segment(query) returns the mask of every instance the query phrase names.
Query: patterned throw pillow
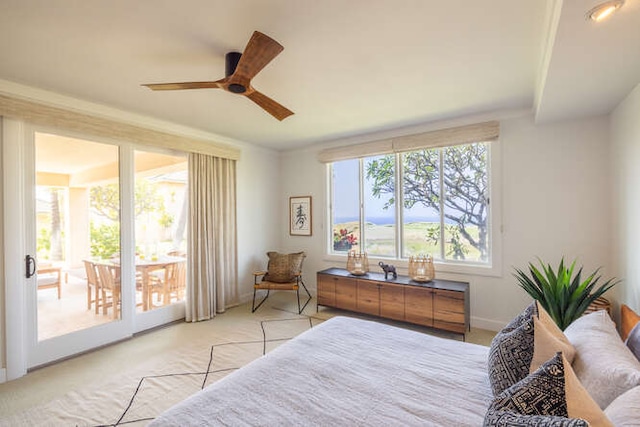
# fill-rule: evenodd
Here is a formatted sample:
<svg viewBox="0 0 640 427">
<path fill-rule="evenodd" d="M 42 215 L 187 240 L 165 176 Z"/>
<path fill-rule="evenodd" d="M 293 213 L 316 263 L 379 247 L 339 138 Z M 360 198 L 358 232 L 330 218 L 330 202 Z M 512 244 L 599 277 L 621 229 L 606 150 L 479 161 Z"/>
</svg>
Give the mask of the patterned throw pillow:
<svg viewBox="0 0 640 427">
<path fill-rule="evenodd" d="M 301 272 L 303 260 L 306 256 L 304 252 L 286 254 L 282 254 L 277 252 L 268 252 L 267 255 L 269 258 L 268 271 L 264 278 L 265 281 L 280 283 L 287 283 L 295 280 L 295 276 Z"/>
<path fill-rule="evenodd" d="M 580 384 L 566 358 L 559 352 L 549 360 L 541 365 L 536 371 L 507 389 L 495 398 L 488 410 L 484 422 L 484 426 L 532 426 L 565 427 L 596 427 L 612 425 L 602 411 Z"/>
<path fill-rule="evenodd" d="M 640 315 L 639 315 L 629 307 L 622 303 L 621 308 L 621 335 L 622 339 L 639 361 L 640 359 Z"/>
<path fill-rule="evenodd" d="M 488 361 L 489 377 L 493 392 L 495 397 L 510 386 L 523 379 L 556 353 L 561 350 L 570 362 L 576 352 L 572 345 L 538 302 L 534 301 L 518 316 L 496 335 L 492 341 Z"/>
<path fill-rule="evenodd" d="M 640 362 L 640 323 L 638 323 L 630 332 L 626 341 L 627 346 Z"/>
</svg>

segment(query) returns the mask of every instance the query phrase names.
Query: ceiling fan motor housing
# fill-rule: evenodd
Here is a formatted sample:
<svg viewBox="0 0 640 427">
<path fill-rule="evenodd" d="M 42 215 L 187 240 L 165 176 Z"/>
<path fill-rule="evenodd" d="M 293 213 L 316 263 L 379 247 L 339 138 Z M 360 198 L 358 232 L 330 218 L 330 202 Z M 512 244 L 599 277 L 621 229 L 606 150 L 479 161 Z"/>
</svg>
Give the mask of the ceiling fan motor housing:
<svg viewBox="0 0 640 427">
<path fill-rule="evenodd" d="M 240 52 L 230 52 L 225 55 L 225 73 L 226 77 L 231 76 L 235 71 L 237 67 L 239 61 L 242 55 Z M 246 88 L 242 85 L 234 83 L 228 85 L 228 90 L 231 92 L 240 94 L 245 92 Z"/>
</svg>

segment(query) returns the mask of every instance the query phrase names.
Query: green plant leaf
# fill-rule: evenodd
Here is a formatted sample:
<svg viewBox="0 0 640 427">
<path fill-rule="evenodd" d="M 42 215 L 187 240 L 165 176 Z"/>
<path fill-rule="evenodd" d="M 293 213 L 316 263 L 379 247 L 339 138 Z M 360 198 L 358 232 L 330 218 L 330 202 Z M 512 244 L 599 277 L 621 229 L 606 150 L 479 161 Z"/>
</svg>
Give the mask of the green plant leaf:
<svg viewBox="0 0 640 427">
<path fill-rule="evenodd" d="M 546 264 L 539 258 L 540 269 L 533 264 L 529 263 L 528 274 L 516 267 L 514 276 L 517 280 L 519 286 L 533 298 L 539 302 L 558 326 L 563 330 L 570 324 L 584 313 L 591 304 L 620 281 L 613 278 L 598 286 L 601 277 L 599 267 L 582 282 L 582 267 L 574 274 L 576 267 L 576 260 L 566 267 L 563 256 L 556 270 L 550 264 Z"/>
</svg>

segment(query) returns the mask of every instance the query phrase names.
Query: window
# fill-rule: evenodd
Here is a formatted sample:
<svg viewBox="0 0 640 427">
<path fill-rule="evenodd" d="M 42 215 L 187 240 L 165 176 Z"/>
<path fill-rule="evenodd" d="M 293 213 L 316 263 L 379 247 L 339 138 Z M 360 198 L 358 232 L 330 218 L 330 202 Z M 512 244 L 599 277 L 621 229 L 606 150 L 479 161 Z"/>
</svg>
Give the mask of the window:
<svg viewBox="0 0 640 427">
<path fill-rule="evenodd" d="M 331 220 L 332 245 L 329 251 L 334 254 L 345 254 L 350 250 L 365 252 L 370 256 L 403 259 L 416 255 L 429 254 L 442 263 L 491 266 L 490 201 L 489 175 L 490 163 L 490 142 L 479 142 L 468 144 L 418 150 L 330 162 Z"/>
</svg>

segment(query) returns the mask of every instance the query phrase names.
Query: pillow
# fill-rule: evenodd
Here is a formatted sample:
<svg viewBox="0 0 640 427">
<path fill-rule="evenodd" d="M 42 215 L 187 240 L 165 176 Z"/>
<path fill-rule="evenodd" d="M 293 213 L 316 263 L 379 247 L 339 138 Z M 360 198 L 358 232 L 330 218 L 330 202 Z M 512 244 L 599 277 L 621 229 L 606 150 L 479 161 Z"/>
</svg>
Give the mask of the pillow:
<svg viewBox="0 0 640 427">
<path fill-rule="evenodd" d="M 638 360 L 640 360 L 640 323 L 638 323 L 632 330 L 629 335 L 625 343 Z"/>
<path fill-rule="evenodd" d="M 589 427 L 613 426 L 602 411 L 581 385 L 572 370 L 569 361 L 559 352 L 554 356 L 544 363 L 534 372 L 522 380 L 507 389 L 495 398 L 488 409 L 484 422 L 484 426 L 554 426 Z"/>
<path fill-rule="evenodd" d="M 605 311 L 597 311 L 579 318 L 565 329 L 565 334 L 576 350 L 576 354 L 573 364 L 573 368 L 578 378 L 589 393 L 602 409 L 606 408 L 613 400 L 628 390 L 640 384 L 640 363 L 622 341 L 613 322 Z"/>
<path fill-rule="evenodd" d="M 635 387 L 616 398 L 605 410 L 605 414 L 616 427 L 639 426 L 640 424 L 640 387 Z"/>
<path fill-rule="evenodd" d="M 634 312 L 631 308 L 626 305 L 622 304 L 621 307 L 621 336 L 623 341 L 627 339 L 629 334 L 634 327 L 640 322 L 640 315 Z"/>
<path fill-rule="evenodd" d="M 538 302 L 536 300 L 494 337 L 491 344 L 488 362 L 489 377 L 494 396 L 499 394 L 510 386 L 523 379 L 551 357 L 558 351 L 562 351 L 568 360 L 572 361 L 575 351 L 573 347 L 556 324 Z"/>
<path fill-rule="evenodd" d="M 295 280 L 295 276 L 301 272 L 303 260 L 306 256 L 304 252 L 285 254 L 271 251 L 273 252 L 266 252 L 269 259 L 268 266 L 268 271 L 263 280 L 279 283 L 287 283 Z"/>
</svg>

